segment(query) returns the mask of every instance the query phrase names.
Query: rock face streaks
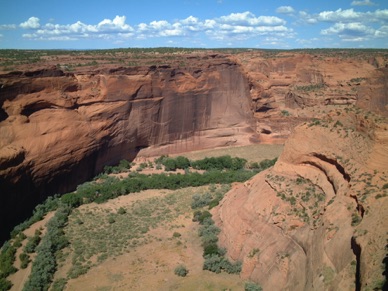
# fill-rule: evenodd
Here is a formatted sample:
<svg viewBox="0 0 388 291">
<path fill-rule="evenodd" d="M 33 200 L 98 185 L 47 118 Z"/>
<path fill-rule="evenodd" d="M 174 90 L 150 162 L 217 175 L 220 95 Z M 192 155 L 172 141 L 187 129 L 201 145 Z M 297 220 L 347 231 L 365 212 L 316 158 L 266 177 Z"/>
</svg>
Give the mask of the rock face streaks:
<svg viewBox="0 0 388 291">
<path fill-rule="evenodd" d="M 198 64 L 186 69 L 172 68 L 168 66 L 123 68 L 92 72 L 87 74 L 65 73 L 55 68 L 23 73 L 19 72 L 0 76 L 1 87 L 0 92 L 1 117 L 0 130 L 0 190 L 2 202 L 0 208 L 2 225 L 12 225 L 18 218 L 29 215 L 32 208 L 47 195 L 69 191 L 101 171 L 104 166 L 118 163 L 122 159 L 131 160 L 141 148 L 148 147 L 165 154 L 209 147 L 247 143 L 254 132 L 247 81 L 236 64 L 221 57 L 214 56 L 203 65 Z"/>
</svg>

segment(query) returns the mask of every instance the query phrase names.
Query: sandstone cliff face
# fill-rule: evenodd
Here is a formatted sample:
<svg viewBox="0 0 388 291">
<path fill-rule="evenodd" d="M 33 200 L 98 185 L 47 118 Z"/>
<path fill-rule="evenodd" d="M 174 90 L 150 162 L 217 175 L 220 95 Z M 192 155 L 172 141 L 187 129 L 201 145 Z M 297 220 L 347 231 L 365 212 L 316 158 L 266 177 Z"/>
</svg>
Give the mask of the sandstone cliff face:
<svg viewBox="0 0 388 291">
<path fill-rule="evenodd" d="M 150 147 L 165 154 L 202 148 L 247 143 L 254 132 L 247 81 L 236 64 L 222 57 L 214 56 L 204 64 L 195 63 L 189 68 L 181 69 L 164 66 L 121 68 L 83 73 L 64 73 L 56 68 L 23 73 L 16 73 L 0 76 L 1 87 L 0 164 L 1 221 L 8 225 L 21 215 L 29 215 L 31 208 L 45 196 L 74 189 L 76 185 L 89 179 L 102 170 L 103 166 L 117 163 L 122 159 L 132 160 L 140 148 Z"/>
<path fill-rule="evenodd" d="M 373 290 L 382 286 L 388 227 L 386 223 L 388 216 L 388 184 L 386 179 L 388 172 L 388 121 L 379 116 L 357 109 L 350 109 L 346 112 L 338 110 L 328 114 L 324 120 L 318 120 L 298 126 L 285 144 L 284 151 L 273 168 L 256 176 L 244 185 L 239 185 L 230 191 L 215 212 L 215 218 L 221 228 L 220 243 L 227 248 L 230 258 L 243 261 L 242 276 L 260 283 L 265 290 Z"/>
<path fill-rule="evenodd" d="M 387 116 L 388 93 L 387 87 L 387 56 L 371 53 L 348 55 L 353 52 L 316 52 L 312 51 L 308 53 L 299 52 L 258 53 L 254 52 L 250 53 L 239 54 L 235 57 L 237 61 L 243 68 L 248 78 L 253 109 L 257 120 L 257 127 L 261 142 L 284 142 L 295 126 L 306 121 L 306 118 L 320 118 L 321 110 L 326 107 L 356 105 L 365 109 Z"/>
</svg>

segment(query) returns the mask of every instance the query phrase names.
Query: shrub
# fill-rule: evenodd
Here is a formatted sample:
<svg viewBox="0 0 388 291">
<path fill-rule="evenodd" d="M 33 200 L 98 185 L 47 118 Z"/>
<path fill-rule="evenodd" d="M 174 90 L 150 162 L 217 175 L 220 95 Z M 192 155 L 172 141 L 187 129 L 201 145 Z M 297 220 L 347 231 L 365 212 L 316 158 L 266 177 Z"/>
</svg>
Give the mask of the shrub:
<svg viewBox="0 0 388 291">
<path fill-rule="evenodd" d="M 290 116 L 290 113 L 286 110 L 281 110 L 281 115 L 284 116 Z"/>
<path fill-rule="evenodd" d="M 203 267 L 204 270 L 208 270 L 216 273 L 220 273 L 223 270 L 228 273 L 231 274 L 237 274 L 241 272 L 241 262 L 232 263 L 224 257 L 217 254 L 213 254 L 205 256 L 205 261 Z"/>
<path fill-rule="evenodd" d="M 220 233 L 220 229 L 215 225 L 214 224 L 211 224 L 207 225 L 202 225 L 199 229 L 198 234 L 199 232 L 199 236 L 206 240 L 206 237 L 212 236 L 216 236 Z"/>
<path fill-rule="evenodd" d="M 11 289 L 11 288 L 13 285 L 10 281 L 5 278 L 1 277 L 0 278 L 0 290 L 7 290 Z"/>
<path fill-rule="evenodd" d="M 64 194 L 61 198 L 62 203 L 66 204 L 73 208 L 75 208 L 81 205 L 83 201 L 81 196 L 76 194 L 77 193 L 66 193 L 68 194 Z"/>
<path fill-rule="evenodd" d="M 174 274 L 181 277 L 186 277 L 189 272 L 187 268 L 183 265 L 178 265 L 174 270 Z"/>
<path fill-rule="evenodd" d="M 126 214 L 126 209 L 122 207 L 120 207 L 117 212 L 117 213 L 121 215 Z"/>
<path fill-rule="evenodd" d="M 246 163 L 246 160 L 238 157 L 233 158 L 227 155 L 225 156 L 215 157 L 207 158 L 207 157 L 201 160 L 199 160 L 191 162 L 192 167 L 196 169 L 205 170 L 212 170 L 210 169 L 222 170 L 226 169 L 235 170 L 243 169 Z"/>
<path fill-rule="evenodd" d="M 198 210 L 194 212 L 194 216 L 193 221 L 198 221 L 201 225 L 199 229 L 199 235 L 202 241 L 202 245 L 204 249 L 203 253 L 204 261 L 203 269 L 218 273 L 219 273 L 223 270 L 228 273 L 241 273 L 241 262 L 232 263 L 224 257 L 226 253 L 226 250 L 218 247 L 217 243 L 220 230 L 214 223 L 211 213 L 207 211 L 202 211 Z"/>
<path fill-rule="evenodd" d="M 212 199 L 214 200 L 210 201 L 208 205 L 209 209 L 209 210 L 219 205 L 220 199 Z"/>
<path fill-rule="evenodd" d="M 206 218 L 211 218 L 212 216 L 210 212 L 208 211 L 195 211 L 194 213 L 193 220 L 194 222 L 198 222 L 203 225 Z"/>
<path fill-rule="evenodd" d="M 181 156 L 179 156 L 175 159 L 176 163 L 176 167 L 180 169 L 186 169 L 190 167 L 190 160 L 188 158 Z"/>
<path fill-rule="evenodd" d="M 36 230 L 34 236 L 29 238 L 25 247 L 24 246 L 24 251 L 27 253 L 31 253 L 35 252 L 36 247 L 37 247 L 41 240 L 40 236 L 41 234 L 42 233 L 38 230 Z"/>
<path fill-rule="evenodd" d="M 352 216 L 352 218 L 351 225 L 354 226 L 358 225 L 361 221 L 362 219 L 357 213 L 353 213 Z"/>
<path fill-rule="evenodd" d="M 175 238 L 181 237 L 181 234 L 178 232 L 174 232 L 173 235 L 174 239 Z"/>
<path fill-rule="evenodd" d="M 13 264 L 15 260 L 16 248 L 12 246 L 9 242 L 5 242 L 2 248 L 1 247 L 0 258 L 0 290 L 7 290 L 11 288 L 12 287 L 12 283 L 6 279 L 9 275 L 14 273 L 18 270 L 13 266 Z"/>
<path fill-rule="evenodd" d="M 247 291 L 262 291 L 262 287 L 257 284 L 253 282 L 246 282 L 244 286 L 244 290 Z"/>
<path fill-rule="evenodd" d="M 119 167 L 121 171 L 125 170 L 126 169 L 130 169 L 131 167 L 131 163 L 129 161 L 125 160 L 121 160 L 119 163 L 118 167 Z"/>
<path fill-rule="evenodd" d="M 196 194 L 193 195 L 192 198 L 191 208 L 194 209 L 203 207 L 207 205 L 211 202 L 213 198 L 211 194 L 210 193 L 206 193 L 202 195 Z"/>
<path fill-rule="evenodd" d="M 64 290 L 67 283 L 67 280 L 65 278 L 61 278 L 56 280 L 55 280 L 52 285 L 52 289 L 50 290 L 55 291 L 62 291 Z"/>
<path fill-rule="evenodd" d="M 219 249 L 217 244 L 218 238 L 217 238 L 216 242 L 209 242 L 205 244 L 204 243 L 204 247 L 203 256 L 206 257 L 208 255 L 219 255 L 221 256 Z"/>
<path fill-rule="evenodd" d="M 165 171 L 176 171 L 177 167 L 176 161 L 174 159 L 170 158 L 166 158 L 163 162 L 162 164 L 164 165 L 165 169 Z"/>
<path fill-rule="evenodd" d="M 21 263 L 20 267 L 23 269 L 27 268 L 28 265 L 30 261 L 29 255 L 26 253 L 24 252 L 19 255 L 19 256 Z"/>
</svg>

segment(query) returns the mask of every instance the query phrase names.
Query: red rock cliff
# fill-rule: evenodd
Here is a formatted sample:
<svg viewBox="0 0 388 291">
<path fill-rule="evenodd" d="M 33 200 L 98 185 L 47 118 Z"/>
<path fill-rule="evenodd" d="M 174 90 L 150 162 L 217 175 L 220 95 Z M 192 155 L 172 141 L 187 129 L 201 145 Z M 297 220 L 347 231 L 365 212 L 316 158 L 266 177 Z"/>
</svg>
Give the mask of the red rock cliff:
<svg viewBox="0 0 388 291">
<path fill-rule="evenodd" d="M 243 185 L 237 186 L 229 192 L 215 212 L 214 217 L 221 228 L 220 241 L 222 246 L 226 247 L 231 258 L 243 262 L 242 276 L 261 284 L 264 290 L 380 290 L 384 281 L 384 271 L 386 264 L 386 250 L 388 227 L 386 223 L 388 216 L 388 184 L 386 178 L 388 174 L 388 121 L 378 115 L 354 108 L 346 111 L 336 110 L 329 114 L 323 120 L 317 120 L 298 126 L 287 141 L 283 152 L 273 168 L 259 174 Z"/>
<path fill-rule="evenodd" d="M 213 56 L 205 62 L 195 62 L 185 69 L 162 66 L 121 68 L 83 73 L 65 73 L 56 69 L 47 69 L 30 72 L 0 75 L 1 90 L 0 157 L 0 190 L 1 196 L 0 221 L 11 222 L 24 213 L 28 216 L 30 208 L 47 195 L 72 190 L 80 183 L 100 172 L 105 165 L 115 164 L 122 159 L 132 159 L 141 148 L 148 147 L 165 154 L 209 147 L 247 143 L 253 132 L 253 116 L 250 106 L 248 82 L 237 65 L 224 57 Z"/>
</svg>

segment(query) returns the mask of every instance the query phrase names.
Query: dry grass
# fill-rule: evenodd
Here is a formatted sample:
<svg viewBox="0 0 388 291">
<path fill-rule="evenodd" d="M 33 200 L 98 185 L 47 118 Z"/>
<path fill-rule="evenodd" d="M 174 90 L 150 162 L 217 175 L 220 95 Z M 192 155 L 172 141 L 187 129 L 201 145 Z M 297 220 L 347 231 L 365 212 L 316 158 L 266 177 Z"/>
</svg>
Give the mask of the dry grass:
<svg viewBox="0 0 388 291">
<path fill-rule="evenodd" d="M 84 266 L 89 270 L 85 275 L 69 280 L 67 290 L 205 290 L 242 289 L 243 281 L 236 275 L 223 274 L 219 275 L 202 270 L 203 263 L 201 242 L 197 234 L 197 223 L 192 222 L 192 211 L 190 205 L 193 194 L 202 194 L 208 191 L 209 186 L 194 188 L 188 188 L 174 191 L 162 190 L 149 190 L 138 194 L 134 197 L 130 195 L 120 197 L 99 205 L 95 204 L 84 205 L 71 215 L 66 232 L 72 244 L 72 248 L 67 250 L 68 254 L 66 262 L 62 265 L 57 273 L 57 277 L 65 277 L 67 271 Z M 184 264 L 189 270 L 188 276 L 184 278 L 176 276 L 173 271 L 178 264 Z M 124 214 L 116 214 L 121 207 L 128 211 Z M 109 224 L 108 218 L 113 215 L 115 219 L 114 223 Z M 97 259 L 102 255 L 105 259 Z M 217 191 L 222 191 L 219 185 Z M 173 234 L 178 232 L 180 236 Z"/>
<path fill-rule="evenodd" d="M 172 155 L 173 156 L 184 156 L 191 160 L 197 160 L 202 159 L 206 157 L 214 157 L 226 155 L 230 155 L 232 157 L 238 157 L 246 159 L 249 162 L 259 162 L 265 159 L 272 159 L 279 156 L 283 150 L 284 146 L 279 144 L 272 145 L 268 144 L 256 144 L 254 145 L 243 146 L 237 147 L 227 147 L 203 150 L 180 154 Z"/>
</svg>

